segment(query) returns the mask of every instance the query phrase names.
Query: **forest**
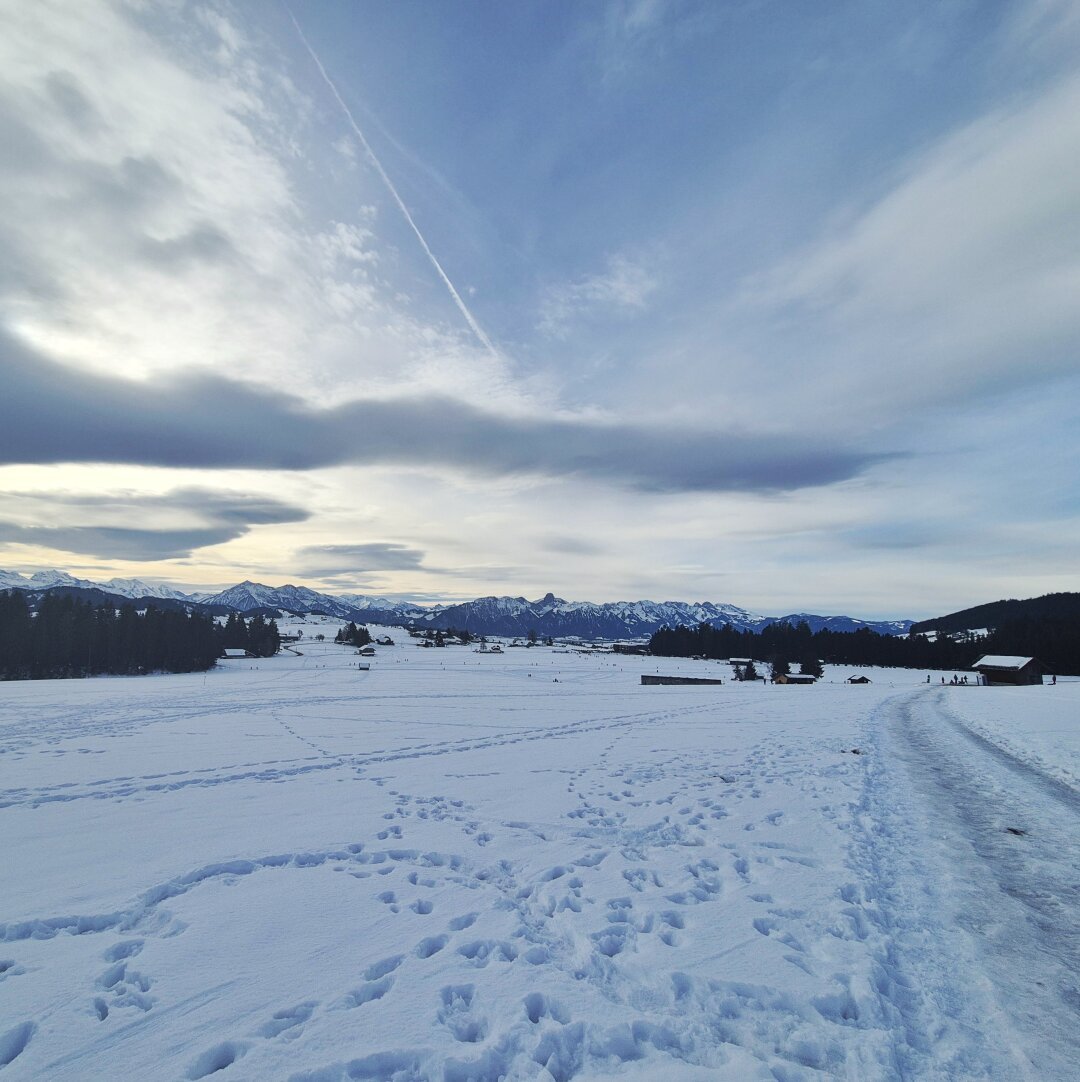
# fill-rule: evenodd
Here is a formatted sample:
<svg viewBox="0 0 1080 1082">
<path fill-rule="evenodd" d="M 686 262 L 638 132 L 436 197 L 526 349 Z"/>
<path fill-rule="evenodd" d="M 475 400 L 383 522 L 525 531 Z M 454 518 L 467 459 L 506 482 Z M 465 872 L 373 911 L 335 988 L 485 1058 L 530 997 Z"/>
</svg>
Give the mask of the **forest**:
<svg viewBox="0 0 1080 1082">
<path fill-rule="evenodd" d="M 721 658 L 744 657 L 763 662 L 811 663 L 815 660 L 834 665 L 862 665 L 941 670 L 967 670 L 985 654 L 1017 655 L 1037 658 L 1051 674 L 1080 675 L 1080 622 L 1050 618 L 1010 620 L 983 637 L 964 633 L 953 637 L 943 635 L 933 638 L 921 635 L 906 637 L 883 635 L 864 628 L 851 633 L 823 630 L 813 633 L 807 624 L 776 623 L 757 632 L 735 630 L 730 625 L 662 628 L 651 637 L 649 651 L 656 656 Z"/>
<path fill-rule="evenodd" d="M 237 646 L 263 657 L 277 652 L 279 641 L 276 623 L 255 616 L 250 622 L 234 616 L 223 629 L 208 615 L 148 607 L 142 612 L 133 606 L 91 605 L 71 597 L 43 596 L 35 614 L 21 591 L 0 592 L 0 680 L 67 678 L 104 674 L 115 675 L 201 671 L 212 668 L 225 646 Z"/>
</svg>

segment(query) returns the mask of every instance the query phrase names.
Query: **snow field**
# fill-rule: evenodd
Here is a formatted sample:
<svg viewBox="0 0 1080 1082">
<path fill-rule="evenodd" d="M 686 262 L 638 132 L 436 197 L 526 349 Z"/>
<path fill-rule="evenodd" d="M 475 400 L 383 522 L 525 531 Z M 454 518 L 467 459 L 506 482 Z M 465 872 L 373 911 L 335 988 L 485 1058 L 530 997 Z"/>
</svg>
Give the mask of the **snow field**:
<svg viewBox="0 0 1080 1082">
<path fill-rule="evenodd" d="M 949 929 L 935 929 L 930 905 L 923 940 L 897 916 L 915 893 L 907 859 L 921 841 L 902 837 L 878 742 L 894 699 L 925 696 L 925 673 L 871 671 L 874 685 L 639 687 L 640 672 L 727 673 L 715 663 L 512 650 L 501 656 L 417 648 L 401 634 L 361 672 L 353 650 L 309 641 L 319 626 L 307 623 L 300 655 L 226 666 L 204 675 L 5 685 L 0 703 L 0 826 L 6 871 L 0 883 L 0 1065 L 4 1079 L 194 1078 L 328 1080 L 768 1079 L 962 1077 L 956 1070 L 1023 1064 L 1008 1041 L 983 1039 L 976 1010 L 997 1008 L 992 989 L 937 1015 L 929 999 L 950 987 L 936 951 Z M 966 934 L 948 941 L 966 975 L 983 973 Z"/>
</svg>

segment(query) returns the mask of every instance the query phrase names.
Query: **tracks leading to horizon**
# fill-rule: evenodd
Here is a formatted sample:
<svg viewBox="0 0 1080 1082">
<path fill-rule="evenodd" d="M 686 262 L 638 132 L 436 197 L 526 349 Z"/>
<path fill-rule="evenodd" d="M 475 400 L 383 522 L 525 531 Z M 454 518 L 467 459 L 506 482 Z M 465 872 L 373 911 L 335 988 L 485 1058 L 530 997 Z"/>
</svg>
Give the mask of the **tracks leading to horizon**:
<svg viewBox="0 0 1080 1082">
<path fill-rule="evenodd" d="M 884 993 L 910 1032 L 898 1058 L 902 1077 L 1001 1077 L 1002 1064 L 1010 1064 L 1011 1078 L 1070 1078 L 1080 1057 L 1080 795 L 967 728 L 947 707 L 947 693 L 933 688 L 900 696 L 884 704 L 866 736 L 875 746 L 861 806 L 861 836 L 856 851 L 867 893 L 858 901 L 879 940 Z M 950 1048 L 944 1066 L 926 1074 L 930 1035 L 939 1061 L 943 1042 Z"/>
</svg>

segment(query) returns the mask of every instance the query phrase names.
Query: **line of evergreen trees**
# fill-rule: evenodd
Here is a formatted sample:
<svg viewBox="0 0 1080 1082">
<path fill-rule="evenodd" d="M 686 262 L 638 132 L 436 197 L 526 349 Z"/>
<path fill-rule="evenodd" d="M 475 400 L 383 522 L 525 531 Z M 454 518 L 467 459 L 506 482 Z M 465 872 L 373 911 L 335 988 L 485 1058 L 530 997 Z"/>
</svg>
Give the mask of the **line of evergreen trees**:
<svg viewBox="0 0 1080 1082">
<path fill-rule="evenodd" d="M 372 642 L 372 637 L 366 626 L 357 626 L 355 622 L 351 622 L 339 630 L 334 639 L 336 643 L 361 647 L 368 645 Z"/>
<path fill-rule="evenodd" d="M 727 625 L 716 627 L 705 623 L 692 627 L 660 628 L 652 637 L 648 646 L 653 655 L 676 657 L 700 656 L 713 659 L 745 657 L 761 661 L 809 661 L 816 658 L 830 664 L 932 669 L 968 669 L 984 654 L 1031 656 L 1042 662 L 1050 673 L 1080 676 L 1080 622 L 1052 619 L 1029 619 L 1006 622 L 986 636 L 961 635 L 956 638 L 941 636 L 934 640 L 918 635 L 905 638 L 880 634 L 865 628 L 852 632 L 812 631 L 804 621 L 796 625 L 777 623 L 756 632 L 739 630 Z"/>
<path fill-rule="evenodd" d="M 41 599 L 36 615 L 32 614 L 24 594 L 18 591 L 0 592 L 0 680 L 78 677 L 99 674 L 128 674 L 200 671 L 213 667 L 222 649 L 221 632 L 210 616 L 148 608 L 142 614 L 129 605 L 118 610 L 111 605 L 93 606 L 69 597 L 47 595 Z"/>
<path fill-rule="evenodd" d="M 279 651 L 281 643 L 280 634 L 275 619 L 267 620 L 262 614 L 257 614 L 248 621 L 235 613 L 231 613 L 221 631 L 221 648 L 244 649 L 256 657 L 271 657 Z"/>
</svg>

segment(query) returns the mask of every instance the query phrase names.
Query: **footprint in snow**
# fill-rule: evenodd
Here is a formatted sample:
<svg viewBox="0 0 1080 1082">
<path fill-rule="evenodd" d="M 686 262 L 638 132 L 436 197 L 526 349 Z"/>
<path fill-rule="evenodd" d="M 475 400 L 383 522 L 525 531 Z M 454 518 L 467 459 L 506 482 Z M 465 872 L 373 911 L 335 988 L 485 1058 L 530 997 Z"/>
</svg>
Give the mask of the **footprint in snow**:
<svg viewBox="0 0 1080 1082">
<path fill-rule="evenodd" d="M 249 1046 L 245 1042 L 225 1041 L 205 1051 L 190 1065 L 186 1077 L 191 1080 L 198 1080 L 229 1067 L 246 1052 Z"/>
<path fill-rule="evenodd" d="M 0 1035 L 0 1068 L 7 1066 L 15 1060 L 26 1048 L 37 1029 L 36 1023 L 32 1021 L 26 1021 L 15 1026 Z"/>
<path fill-rule="evenodd" d="M 318 1004 L 314 1001 L 307 1001 L 294 1006 L 276 1011 L 271 1018 L 259 1028 L 258 1034 L 266 1039 L 282 1036 L 287 1040 L 292 1040 L 299 1036 L 302 1032 L 303 1023 L 309 1020 Z"/>
<path fill-rule="evenodd" d="M 436 936 L 428 937 L 420 941 L 415 948 L 414 952 L 417 957 L 422 959 L 426 959 L 443 950 L 449 940 L 449 936 L 445 934 Z"/>
<path fill-rule="evenodd" d="M 404 955 L 398 954 L 383 959 L 368 966 L 364 973 L 364 980 L 369 981 L 375 981 L 395 971 L 401 964 L 404 959 Z"/>
<path fill-rule="evenodd" d="M 475 986 L 470 984 L 444 986 L 440 992 L 441 1006 L 437 1014 L 438 1021 L 447 1027 L 456 1040 L 463 1043 L 477 1043 L 485 1039 L 488 1032 L 488 1020 L 475 1014 L 473 1007 L 476 995 Z"/>
<path fill-rule="evenodd" d="M 389 975 L 377 980 L 369 981 L 346 994 L 335 1006 L 344 1009 L 352 1009 L 383 998 L 391 989 L 394 983 L 394 977 Z"/>
</svg>

